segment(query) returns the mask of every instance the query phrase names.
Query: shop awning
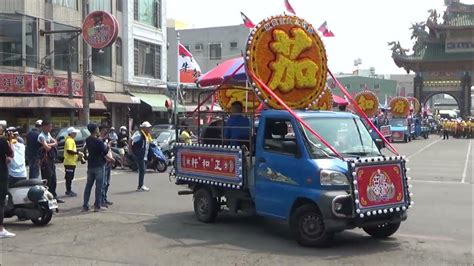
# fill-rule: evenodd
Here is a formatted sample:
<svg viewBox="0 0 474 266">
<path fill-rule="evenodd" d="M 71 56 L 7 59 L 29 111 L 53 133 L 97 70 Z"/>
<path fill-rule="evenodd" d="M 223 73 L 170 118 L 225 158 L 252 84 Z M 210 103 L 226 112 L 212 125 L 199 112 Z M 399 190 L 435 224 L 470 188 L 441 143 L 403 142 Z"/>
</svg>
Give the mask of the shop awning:
<svg viewBox="0 0 474 266">
<path fill-rule="evenodd" d="M 160 94 L 151 94 L 137 93 L 133 93 L 134 96 L 140 98 L 140 100 L 147 104 L 151 107 L 153 112 L 165 112 L 167 111 L 167 107 L 165 106 L 166 100 L 170 100 L 166 95 Z M 186 108 L 178 103 L 177 110 L 179 112 L 186 112 Z"/>
<path fill-rule="evenodd" d="M 140 104 L 140 102 L 137 102 L 133 100 L 131 96 L 123 94 L 115 93 L 102 93 L 104 100 L 106 103 L 123 104 Z"/>
<path fill-rule="evenodd" d="M 82 109 L 82 99 L 71 99 L 63 97 L 42 96 L 38 97 L 22 97 L 4 96 L 0 96 L 0 108 L 8 109 L 21 108 L 40 108 L 63 109 Z M 91 105 L 90 103 L 90 108 L 94 110 L 106 110 L 105 104 L 101 101 L 97 101 Z"/>
</svg>

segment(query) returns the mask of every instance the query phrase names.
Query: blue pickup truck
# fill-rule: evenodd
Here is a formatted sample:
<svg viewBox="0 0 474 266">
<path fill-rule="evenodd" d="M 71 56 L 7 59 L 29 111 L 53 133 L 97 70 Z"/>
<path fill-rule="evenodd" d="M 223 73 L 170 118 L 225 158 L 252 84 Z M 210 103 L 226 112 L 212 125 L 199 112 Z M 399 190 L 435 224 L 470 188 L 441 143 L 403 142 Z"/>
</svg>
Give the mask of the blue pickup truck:
<svg viewBox="0 0 474 266">
<path fill-rule="evenodd" d="M 401 141 L 406 143 L 411 141 L 413 138 L 415 134 L 415 128 L 414 124 L 409 125 L 408 120 L 407 118 L 391 118 L 390 121 L 391 138 L 390 138 L 392 142 Z"/>
<path fill-rule="evenodd" d="M 214 222 L 219 212 L 226 211 L 235 214 L 239 212 L 248 212 L 263 216 L 287 221 L 290 229 L 299 244 L 306 246 L 326 246 L 335 233 L 359 227 L 373 237 L 382 238 L 388 237 L 397 231 L 401 222 L 407 219 L 407 209 L 412 205 L 406 173 L 405 160 L 402 156 L 383 156 L 379 149 L 359 117 L 346 112 L 296 111 L 297 115 L 301 118 L 336 150 L 337 154 L 333 152 L 300 124 L 289 112 L 281 110 L 264 110 L 255 124 L 256 128 L 250 128 L 249 142 L 241 147 L 215 144 L 209 145 L 200 140 L 199 144 L 176 144 L 174 167 L 170 174 L 178 185 L 186 187 L 177 193 L 181 195 L 193 194 L 195 216 L 199 221 L 207 223 Z"/>
</svg>

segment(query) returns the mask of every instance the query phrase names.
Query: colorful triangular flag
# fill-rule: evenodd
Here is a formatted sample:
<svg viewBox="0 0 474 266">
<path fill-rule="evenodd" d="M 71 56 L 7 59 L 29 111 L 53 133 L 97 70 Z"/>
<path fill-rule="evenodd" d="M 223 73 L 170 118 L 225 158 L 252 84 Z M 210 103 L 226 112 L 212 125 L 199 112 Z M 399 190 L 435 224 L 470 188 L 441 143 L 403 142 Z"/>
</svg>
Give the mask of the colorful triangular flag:
<svg viewBox="0 0 474 266">
<path fill-rule="evenodd" d="M 242 12 L 240 12 L 244 23 L 244 26 L 248 28 L 254 28 L 255 26 L 255 24 Z"/>
<path fill-rule="evenodd" d="M 180 82 L 187 83 L 194 83 L 199 76 L 200 76 L 201 70 L 199 65 L 193 58 L 192 54 L 180 43 L 179 45 L 178 62 L 178 67 L 180 75 Z"/>
<path fill-rule="evenodd" d="M 289 0 L 284 0 L 285 7 L 288 12 L 293 14 L 296 15 L 296 14 L 293 8 L 289 2 Z"/>
</svg>

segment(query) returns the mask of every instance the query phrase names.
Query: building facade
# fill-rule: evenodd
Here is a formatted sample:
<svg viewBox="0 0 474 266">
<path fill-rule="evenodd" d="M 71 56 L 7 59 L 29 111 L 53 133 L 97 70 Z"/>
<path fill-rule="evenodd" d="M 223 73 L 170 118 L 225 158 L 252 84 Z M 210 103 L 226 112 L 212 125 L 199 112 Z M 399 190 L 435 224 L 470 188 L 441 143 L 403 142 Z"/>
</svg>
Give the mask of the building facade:
<svg viewBox="0 0 474 266">
<path fill-rule="evenodd" d="M 91 111 L 91 121 L 116 125 L 125 123 L 129 104 L 133 103 L 131 97 L 124 94 L 123 77 L 123 32 L 119 32 L 117 42 L 103 49 L 91 49 L 87 62 L 83 62 L 82 39 L 79 31 L 83 22 L 81 0 L 53 0 L 37 1 L 23 0 L 7 1 L 0 1 L 0 102 L 0 116 L 12 125 L 22 126 L 26 130 L 39 118 L 52 120 L 54 127 L 64 127 L 81 123 L 82 96 L 84 87 L 82 83 L 82 74 L 85 66 L 89 69 L 96 92 L 96 101 L 90 105 Z M 121 0 L 88 0 L 88 12 L 99 10 L 111 13 L 118 18 L 119 24 L 124 25 Z M 68 68 L 72 74 L 73 98 L 69 97 L 67 77 Z M 72 32 L 53 33 L 66 30 Z"/>
<path fill-rule="evenodd" d="M 392 58 L 397 66 L 403 68 L 408 72 L 412 71 L 416 73 L 413 87 L 415 96 L 423 105 L 434 96 L 441 94 L 447 94 L 455 98 L 462 116 L 466 117 L 471 114 L 472 102 L 472 86 L 474 67 L 473 61 L 474 55 L 474 5 L 463 4 L 458 0 L 446 0 L 446 9 L 443 15 L 438 14 L 436 10 L 432 10 L 426 22 L 412 24 L 412 37 L 415 41 L 412 54 L 407 54 L 407 49 L 403 49 L 398 42 L 392 42 Z"/>
<path fill-rule="evenodd" d="M 168 62 L 168 80 L 172 82 L 176 82 L 177 72 L 177 58 L 177 34 L 179 33 L 180 39 L 180 43 L 190 51 L 197 62 L 200 66 L 202 73 L 205 73 L 224 61 L 230 59 L 242 56 L 245 51 L 246 43 L 250 30 L 242 25 L 224 26 L 220 27 L 200 28 L 175 30 L 175 25 L 169 25 L 167 31 L 169 47 L 168 48 L 168 55 L 170 59 Z"/>
</svg>

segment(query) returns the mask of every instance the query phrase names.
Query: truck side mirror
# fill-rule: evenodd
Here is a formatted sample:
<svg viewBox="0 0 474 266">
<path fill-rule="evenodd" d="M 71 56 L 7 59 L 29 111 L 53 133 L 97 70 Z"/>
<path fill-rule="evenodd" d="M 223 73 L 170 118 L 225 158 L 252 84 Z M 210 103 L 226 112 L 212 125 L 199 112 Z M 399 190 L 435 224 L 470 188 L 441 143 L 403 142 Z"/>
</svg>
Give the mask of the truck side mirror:
<svg viewBox="0 0 474 266">
<path fill-rule="evenodd" d="M 292 154 L 296 157 L 300 156 L 299 155 L 298 149 L 296 141 L 283 141 L 282 144 L 283 151 L 286 153 Z"/>
</svg>

